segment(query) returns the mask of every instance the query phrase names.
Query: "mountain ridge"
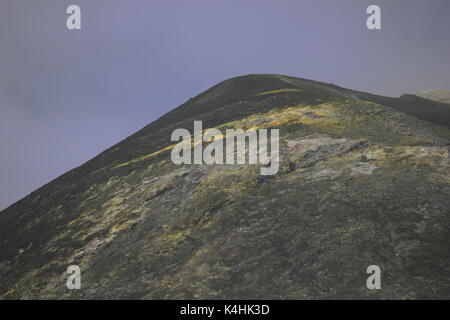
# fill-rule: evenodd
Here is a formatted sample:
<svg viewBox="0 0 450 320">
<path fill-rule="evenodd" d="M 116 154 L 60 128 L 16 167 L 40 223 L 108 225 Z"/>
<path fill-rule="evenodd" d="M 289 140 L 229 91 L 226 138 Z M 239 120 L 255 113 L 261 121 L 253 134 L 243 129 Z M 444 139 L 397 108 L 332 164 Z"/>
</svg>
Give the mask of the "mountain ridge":
<svg viewBox="0 0 450 320">
<path fill-rule="evenodd" d="M 113 145 L 86 162 L 72 169 L 42 186 L 43 187 L 57 179 L 104 156 L 118 147 L 122 144 L 132 139 L 140 138 L 144 135 L 152 134 L 151 130 L 155 129 L 158 131 L 162 125 L 170 125 L 173 120 L 177 121 L 181 120 L 180 116 L 172 117 L 178 112 L 188 108 L 215 90 L 220 89 L 220 87 L 236 81 L 243 80 L 245 90 L 248 90 L 244 83 L 247 81 L 252 82 L 253 79 L 263 78 L 276 79 L 280 78 L 293 79 L 309 84 L 316 85 L 325 89 L 338 90 L 345 92 L 348 97 L 369 101 L 385 105 L 414 116 L 418 116 L 421 119 L 445 126 L 450 127 L 450 110 L 448 110 L 446 105 L 439 101 L 433 101 L 422 96 L 417 96 L 409 94 L 405 94 L 397 98 L 372 94 L 341 87 L 334 84 L 300 78 L 285 76 L 277 74 L 250 74 L 235 77 L 225 80 L 215 85 L 168 112 L 151 123 L 143 127 L 135 133 Z M 421 105 L 425 105 L 425 110 L 412 110 L 406 106 L 411 99 L 418 99 Z M 265 88 L 276 88 L 280 89 L 286 87 L 278 83 L 263 84 Z M 234 83 L 234 86 L 239 88 L 242 83 Z M 291 89 L 299 87 L 291 84 Z M 195 107 L 195 111 L 199 113 L 199 107 Z M 206 110 L 200 110 L 202 114 Z M 193 114 L 199 114 L 194 112 Z"/>
<path fill-rule="evenodd" d="M 0 213 L 0 257 L 0 298 L 226 298 L 237 297 L 270 298 L 325 298 L 338 297 L 385 298 L 434 297 L 445 294 L 445 264 L 450 260 L 444 246 L 448 241 L 448 218 L 445 214 L 448 172 L 449 116 L 447 105 L 410 95 L 394 98 L 373 95 L 315 81 L 279 75 L 248 75 L 225 80 L 193 98 L 87 162 L 52 181 Z M 282 134 L 282 161 L 280 173 L 267 181 L 260 178 L 252 166 L 223 167 L 217 166 L 174 166 L 168 159 L 171 132 L 178 127 L 192 130 L 193 120 L 202 120 L 205 127 L 279 127 Z M 364 264 L 381 257 L 390 272 L 399 278 L 391 280 L 396 284 L 382 293 L 369 292 L 364 287 Z M 89 288 L 79 293 L 64 289 L 64 271 L 69 263 L 81 264 Z M 331 261 L 342 267 L 355 269 L 355 275 L 343 279 Z M 278 278 L 284 275 L 287 289 L 280 288 L 269 277 Z M 341 286 L 325 276 L 316 278 L 326 271 L 345 283 Z M 275 257 L 287 262 L 281 266 L 267 253 L 282 250 Z M 104 274 L 114 273 L 117 284 L 113 284 Z M 418 284 L 407 282 L 412 277 L 422 277 Z M 370 243 L 386 246 L 388 254 Z M 433 254 L 440 261 L 433 271 Z M 290 260 L 293 254 L 299 254 L 299 263 Z M 400 255 L 407 265 L 395 260 L 395 254 Z M 256 239 L 265 246 L 249 246 Z M 258 265 L 271 266 L 267 272 Z M 316 261 L 316 267 L 311 267 L 308 261 Z M 330 240 L 323 239 L 320 234 L 328 235 Z M 147 249 L 140 253 L 139 246 Z M 419 250 L 415 256 L 412 248 Z"/>
<path fill-rule="evenodd" d="M 450 90 L 440 90 L 426 89 L 428 90 L 423 90 L 416 93 L 417 96 L 420 96 L 427 99 L 445 103 L 450 104 Z"/>
</svg>

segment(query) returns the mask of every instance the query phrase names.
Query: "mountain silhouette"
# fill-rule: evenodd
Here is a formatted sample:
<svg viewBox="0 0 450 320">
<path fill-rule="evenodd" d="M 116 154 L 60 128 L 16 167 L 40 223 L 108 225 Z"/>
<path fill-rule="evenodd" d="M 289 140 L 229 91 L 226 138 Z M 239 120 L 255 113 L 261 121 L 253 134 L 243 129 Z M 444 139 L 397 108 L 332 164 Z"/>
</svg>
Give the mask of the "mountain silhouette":
<svg viewBox="0 0 450 320">
<path fill-rule="evenodd" d="M 399 299 L 449 299 L 450 267 L 450 182 L 449 157 L 450 135 L 450 109 L 448 104 L 410 95 L 393 98 L 360 92 L 325 83 L 280 75 L 246 75 L 224 81 L 193 98 L 91 160 L 48 183 L 0 213 L 0 299 Z M 192 132 L 194 120 L 203 120 L 203 128 L 276 128 L 280 130 L 280 170 L 275 176 L 261 176 L 258 165 L 174 165 L 171 160 L 171 132 L 182 127 Z M 382 289 L 370 290 L 366 287 L 367 269 L 372 264 L 381 268 Z M 81 270 L 81 290 L 69 290 L 66 286 L 68 265 L 78 265 Z"/>
</svg>

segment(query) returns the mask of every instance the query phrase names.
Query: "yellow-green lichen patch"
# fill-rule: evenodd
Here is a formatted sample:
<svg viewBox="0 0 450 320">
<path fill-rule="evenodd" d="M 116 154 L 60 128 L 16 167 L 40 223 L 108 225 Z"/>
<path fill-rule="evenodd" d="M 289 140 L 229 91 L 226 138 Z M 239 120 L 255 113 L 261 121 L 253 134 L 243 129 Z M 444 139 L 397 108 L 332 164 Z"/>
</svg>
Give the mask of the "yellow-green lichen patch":
<svg viewBox="0 0 450 320">
<path fill-rule="evenodd" d="M 119 168 L 133 164 L 147 159 L 152 158 L 156 156 L 172 149 L 177 144 L 172 144 L 174 145 L 169 145 L 161 149 L 146 155 L 142 156 L 136 158 L 123 163 L 117 165 L 113 167 L 114 169 Z"/>
<path fill-rule="evenodd" d="M 296 88 L 285 88 L 281 89 L 277 89 L 261 92 L 257 94 L 258 96 L 263 95 L 275 94 L 279 93 L 294 92 L 302 92 L 303 90 Z"/>
</svg>

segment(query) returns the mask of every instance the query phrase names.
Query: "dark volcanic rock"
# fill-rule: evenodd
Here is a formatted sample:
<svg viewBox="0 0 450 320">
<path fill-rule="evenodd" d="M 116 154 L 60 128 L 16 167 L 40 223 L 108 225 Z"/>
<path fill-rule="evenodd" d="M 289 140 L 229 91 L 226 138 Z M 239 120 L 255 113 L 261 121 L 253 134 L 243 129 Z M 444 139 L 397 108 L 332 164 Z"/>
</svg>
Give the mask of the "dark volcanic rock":
<svg viewBox="0 0 450 320">
<path fill-rule="evenodd" d="M 447 105 L 412 96 L 389 98 L 354 91 L 323 83 L 276 75 L 251 75 L 227 80 L 185 103 L 95 158 L 44 186 L 0 213 L 0 297 L 4 299 L 27 298 L 51 299 L 128 298 L 157 299 L 176 298 L 309 299 L 327 298 L 393 299 L 450 298 L 450 182 L 449 158 L 450 124 Z M 175 128 L 192 129 L 194 120 L 203 120 L 203 127 L 238 128 L 280 128 L 280 171 L 273 177 L 261 176 L 257 165 L 190 165 L 175 166 L 170 160 L 170 135 Z M 72 264 L 80 265 L 82 273 L 82 290 L 66 289 L 66 268 Z M 382 269 L 382 290 L 366 289 L 366 267 L 377 264 Z"/>
</svg>

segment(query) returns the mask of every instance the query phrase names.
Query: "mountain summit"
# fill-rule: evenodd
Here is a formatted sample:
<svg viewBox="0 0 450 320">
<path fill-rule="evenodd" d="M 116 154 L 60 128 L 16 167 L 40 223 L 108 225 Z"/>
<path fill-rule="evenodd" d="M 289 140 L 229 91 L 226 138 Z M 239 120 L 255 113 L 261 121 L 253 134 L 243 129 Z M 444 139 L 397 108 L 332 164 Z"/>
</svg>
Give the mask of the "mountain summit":
<svg viewBox="0 0 450 320">
<path fill-rule="evenodd" d="M 24 198 L 0 213 L 0 299 L 312 299 L 325 298 L 398 299 L 449 298 L 450 268 L 450 170 L 449 166 L 450 112 L 447 104 L 412 95 L 391 98 L 341 88 L 331 84 L 278 75 L 248 75 L 224 81 L 183 104 L 83 165 L 68 172 Z M 178 128 L 193 129 L 194 120 L 203 120 L 203 128 L 278 128 L 280 133 L 280 169 L 275 176 L 261 176 L 258 165 L 174 165 L 171 160 L 171 133 Z M 372 265 L 380 266 L 382 276 L 381 290 L 369 290 L 366 285 L 367 268 Z M 66 287 L 67 267 L 75 264 L 81 268 L 81 290 L 70 290 Z"/>
</svg>

